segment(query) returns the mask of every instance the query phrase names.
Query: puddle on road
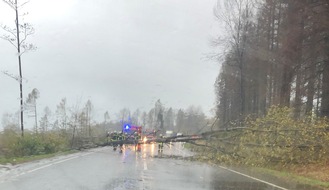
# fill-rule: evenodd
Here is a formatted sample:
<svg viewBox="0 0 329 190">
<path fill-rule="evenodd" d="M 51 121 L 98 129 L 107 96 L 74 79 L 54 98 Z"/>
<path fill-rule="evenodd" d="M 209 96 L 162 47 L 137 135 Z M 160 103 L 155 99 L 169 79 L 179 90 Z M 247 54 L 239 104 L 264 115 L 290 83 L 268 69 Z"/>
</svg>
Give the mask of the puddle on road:
<svg viewBox="0 0 329 190">
<path fill-rule="evenodd" d="M 141 181 L 142 180 L 127 178 L 117 178 L 112 180 L 106 185 L 105 185 L 104 189 L 107 190 L 134 190 L 139 189 Z"/>
<path fill-rule="evenodd" d="M 190 161 L 195 160 L 193 156 L 186 156 L 172 155 L 168 155 L 162 154 L 164 155 L 156 155 L 152 156 L 152 158 L 167 159 L 171 159 L 182 160 L 186 160 Z"/>
<path fill-rule="evenodd" d="M 244 190 L 276 190 L 281 189 L 270 185 L 265 183 L 249 179 L 248 178 L 240 180 L 234 181 L 234 179 L 229 177 L 223 177 L 226 179 L 222 179 L 221 174 L 215 173 L 219 171 L 216 170 L 216 172 L 209 176 L 205 187 L 198 187 L 190 188 L 190 190 L 197 189 L 201 189 L 224 190 L 237 190 L 235 189 Z M 187 163 L 192 163 L 190 161 L 197 161 L 196 157 L 192 155 L 172 154 L 172 152 L 165 152 L 151 151 L 151 154 L 144 155 L 146 154 L 142 151 L 144 158 L 147 157 L 164 160 L 168 159 L 169 160 L 179 160 L 184 162 L 181 163 L 185 163 L 184 161 L 188 161 Z M 142 186 L 139 180 L 133 179 L 126 179 L 126 181 L 120 182 L 123 184 L 114 186 L 112 185 L 105 189 L 137 189 Z M 308 185 L 298 184 L 291 182 L 285 183 L 287 182 L 280 183 L 280 179 L 279 181 L 272 181 L 277 185 L 285 187 L 290 190 L 321 190 Z M 146 187 L 144 183 L 143 189 L 153 189 Z M 179 187 L 175 186 L 175 189 L 180 189 Z M 180 163 L 182 162 L 170 162 L 173 163 Z M 152 146 L 152 151 L 154 148 Z M 162 187 L 158 189 L 163 189 Z M 243 178 L 245 177 L 239 176 Z M 152 187 L 156 189 L 158 188 Z"/>
<path fill-rule="evenodd" d="M 261 182 L 255 181 L 239 181 L 221 180 L 218 178 L 216 178 L 216 174 L 214 172 L 213 177 L 213 178 L 210 183 L 211 183 L 211 188 L 209 189 L 218 190 L 269 190 L 278 190 L 281 189 Z M 301 184 L 299 184 L 291 182 L 291 183 L 284 185 L 286 186 L 290 186 L 286 189 L 293 190 L 323 190 L 309 185 Z M 196 158 L 192 156 L 186 157 L 174 155 L 167 155 L 161 154 L 163 155 L 156 155 L 151 158 L 166 159 L 182 160 L 187 161 L 194 161 Z"/>
</svg>

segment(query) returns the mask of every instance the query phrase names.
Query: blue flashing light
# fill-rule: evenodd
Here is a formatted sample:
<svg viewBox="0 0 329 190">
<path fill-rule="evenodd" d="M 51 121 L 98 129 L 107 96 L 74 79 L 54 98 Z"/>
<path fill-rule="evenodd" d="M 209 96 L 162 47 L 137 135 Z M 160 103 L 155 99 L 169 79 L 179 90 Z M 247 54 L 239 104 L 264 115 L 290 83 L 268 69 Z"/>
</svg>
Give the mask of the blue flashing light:
<svg viewBox="0 0 329 190">
<path fill-rule="evenodd" d="M 125 130 L 129 130 L 130 128 L 131 127 L 127 124 L 126 126 L 125 124 Z"/>
</svg>

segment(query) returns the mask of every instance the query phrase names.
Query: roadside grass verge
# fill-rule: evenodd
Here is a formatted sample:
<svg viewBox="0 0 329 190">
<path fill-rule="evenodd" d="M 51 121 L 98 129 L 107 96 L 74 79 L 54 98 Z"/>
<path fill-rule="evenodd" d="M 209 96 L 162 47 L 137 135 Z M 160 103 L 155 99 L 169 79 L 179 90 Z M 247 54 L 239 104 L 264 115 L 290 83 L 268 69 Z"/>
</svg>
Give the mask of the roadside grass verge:
<svg viewBox="0 0 329 190">
<path fill-rule="evenodd" d="M 266 174 L 277 178 L 288 183 L 291 182 L 312 187 L 329 190 L 329 164 L 320 164 L 292 165 L 294 164 L 283 166 L 285 167 L 275 166 L 254 166 L 246 165 L 240 162 L 235 162 L 232 160 L 226 161 L 228 162 L 222 161 L 216 161 L 216 158 L 212 157 L 213 155 L 208 152 L 204 147 L 199 147 L 192 144 L 186 143 L 184 147 L 188 149 L 193 152 L 197 153 L 195 159 L 202 162 L 209 163 L 217 165 L 223 165 L 229 167 L 238 167 L 238 168 L 242 167 L 255 173 L 256 175 L 261 174 Z M 203 142 L 199 142 L 199 144 L 203 144 Z"/>
<path fill-rule="evenodd" d="M 66 155 L 78 152 L 78 150 L 68 150 L 68 151 L 53 153 L 49 154 L 35 155 L 20 157 L 16 157 L 10 158 L 0 157 L 0 164 L 4 165 L 9 163 L 13 165 L 19 164 L 27 162 L 39 160 L 47 158 L 49 158 L 61 155 Z"/>
<path fill-rule="evenodd" d="M 301 174 L 297 174 L 295 172 L 297 171 L 286 171 L 284 170 L 280 171 L 273 169 L 265 168 L 261 168 L 257 167 L 259 168 L 253 168 L 253 170 L 257 172 L 269 174 L 277 177 L 286 181 L 293 181 L 302 184 L 318 187 L 324 189 L 329 189 L 329 181 L 321 181 L 323 180 L 313 178 L 309 176 L 302 176 Z M 326 175 L 327 171 L 326 173 L 323 173 L 323 175 Z"/>
</svg>

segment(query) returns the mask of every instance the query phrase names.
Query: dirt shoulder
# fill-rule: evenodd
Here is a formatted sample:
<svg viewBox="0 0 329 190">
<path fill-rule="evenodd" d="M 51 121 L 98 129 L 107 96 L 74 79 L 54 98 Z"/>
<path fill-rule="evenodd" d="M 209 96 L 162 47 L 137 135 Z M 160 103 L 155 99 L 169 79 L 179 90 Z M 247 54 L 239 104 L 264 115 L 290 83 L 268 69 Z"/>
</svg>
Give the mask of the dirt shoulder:
<svg viewBox="0 0 329 190">
<path fill-rule="evenodd" d="M 307 166 L 292 166 L 289 168 L 278 169 L 260 168 L 253 168 L 252 170 L 261 174 L 270 175 L 277 177 L 277 178 L 294 184 L 301 189 L 306 189 L 304 188 L 309 187 L 309 189 L 316 189 L 314 188 L 320 189 L 329 190 L 329 166 L 313 165 L 309 165 Z"/>
</svg>

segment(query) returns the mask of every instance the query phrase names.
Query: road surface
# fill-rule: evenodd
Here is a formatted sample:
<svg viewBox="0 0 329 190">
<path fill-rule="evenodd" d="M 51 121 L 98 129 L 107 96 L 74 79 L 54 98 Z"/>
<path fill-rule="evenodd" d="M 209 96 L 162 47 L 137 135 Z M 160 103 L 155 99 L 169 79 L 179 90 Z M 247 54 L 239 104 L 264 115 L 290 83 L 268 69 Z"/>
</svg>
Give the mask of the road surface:
<svg viewBox="0 0 329 190">
<path fill-rule="evenodd" d="M 133 147 L 127 147 L 122 154 L 117 151 L 113 151 L 111 147 L 105 147 L 92 149 L 77 153 L 13 166 L 3 167 L 0 170 L 0 190 L 50 190 L 54 189 L 59 190 L 122 190 L 126 189 L 137 190 L 164 190 L 175 189 L 204 190 L 208 189 L 231 190 L 239 189 L 246 190 L 266 190 L 291 189 L 292 187 L 286 184 L 280 185 L 258 179 L 242 173 L 222 167 L 215 167 L 210 165 L 189 161 L 182 159 L 192 155 L 190 152 L 183 148 L 181 143 L 176 143 L 170 147 L 166 147 L 162 155 L 158 155 L 157 147 L 153 144 L 146 145 L 142 145 L 142 152 L 136 152 Z M 299 187 L 295 189 L 308 189 Z"/>
</svg>

